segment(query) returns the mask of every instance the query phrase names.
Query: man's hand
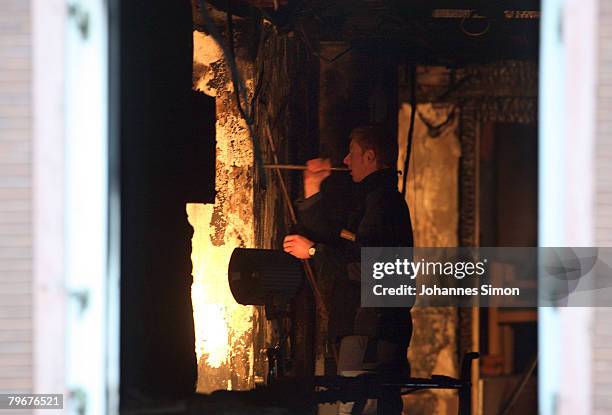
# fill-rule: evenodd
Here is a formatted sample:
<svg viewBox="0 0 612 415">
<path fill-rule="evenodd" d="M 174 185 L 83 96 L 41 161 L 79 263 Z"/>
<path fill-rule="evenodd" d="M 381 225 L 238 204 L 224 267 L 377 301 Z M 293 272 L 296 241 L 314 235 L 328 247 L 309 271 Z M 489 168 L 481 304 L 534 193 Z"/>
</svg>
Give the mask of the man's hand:
<svg viewBox="0 0 612 415">
<path fill-rule="evenodd" d="M 307 198 L 319 192 L 322 181 L 331 174 L 331 163 L 329 159 L 324 159 L 318 158 L 307 161 L 306 164 L 307 169 L 304 172 L 304 197 Z"/>
<path fill-rule="evenodd" d="M 309 259 L 310 257 L 309 250 L 315 243 L 306 238 L 300 235 L 288 235 L 284 238 L 283 245 L 284 251 L 290 254 L 299 259 Z"/>
</svg>

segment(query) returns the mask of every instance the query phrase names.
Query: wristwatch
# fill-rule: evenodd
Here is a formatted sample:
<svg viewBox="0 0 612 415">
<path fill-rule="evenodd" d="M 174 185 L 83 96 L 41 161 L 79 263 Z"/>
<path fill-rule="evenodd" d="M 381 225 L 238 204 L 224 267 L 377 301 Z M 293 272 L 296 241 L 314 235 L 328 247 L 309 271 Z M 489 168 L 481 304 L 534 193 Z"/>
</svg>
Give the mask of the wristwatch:
<svg viewBox="0 0 612 415">
<path fill-rule="evenodd" d="M 308 250 L 308 253 L 311 258 L 316 254 L 316 245 L 311 246 Z"/>
</svg>

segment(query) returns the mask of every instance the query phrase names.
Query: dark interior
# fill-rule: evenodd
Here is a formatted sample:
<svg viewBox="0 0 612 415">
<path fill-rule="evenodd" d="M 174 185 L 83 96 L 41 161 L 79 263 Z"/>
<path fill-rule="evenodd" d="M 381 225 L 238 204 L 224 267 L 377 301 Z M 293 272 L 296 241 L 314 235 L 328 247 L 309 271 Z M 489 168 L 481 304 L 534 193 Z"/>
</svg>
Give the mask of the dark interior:
<svg viewBox="0 0 612 415">
<path fill-rule="evenodd" d="M 281 1 L 278 11 L 268 1 L 218 0 L 205 2 L 216 26 L 227 37 L 227 17 L 233 14 L 237 58 L 254 63 L 264 84 L 256 100 L 254 130 L 263 144 L 263 128 L 280 131 L 277 152 L 291 163 L 301 164 L 320 153 L 339 165 L 345 154 L 350 129 L 361 122 L 383 122 L 396 132 L 401 103 L 448 103 L 461 109 L 458 122 L 462 153 L 456 173 L 459 191 L 457 228 L 451 230 L 460 245 L 503 246 L 535 246 L 537 241 L 537 84 L 539 1 L 522 0 L 509 2 L 455 1 Z M 193 91 L 193 31 L 206 31 L 198 1 L 176 0 L 114 1 L 120 27 L 111 28 L 111 72 L 119 74 L 111 94 L 113 121 L 117 134 L 113 143 L 120 157 L 121 206 L 121 408 L 125 411 L 193 398 L 197 375 L 191 296 L 191 227 L 186 220 L 185 203 L 215 203 L 215 121 L 219 113 L 215 98 Z M 313 375 L 317 351 L 312 337 L 317 329 L 311 294 L 305 286 L 292 303 L 293 379 Z M 279 220 L 273 226 L 263 220 L 254 222 L 257 247 L 277 247 L 288 229 L 287 213 L 279 201 L 271 202 L 272 184 L 263 192 L 259 173 L 255 171 L 254 215 L 272 208 Z M 515 343 L 513 375 L 523 373 L 537 344 L 536 322 L 517 324 L 514 336 L 525 340 Z M 472 347 L 467 311 L 458 310 L 457 314 L 457 360 Z M 445 68 L 442 78 L 424 77 L 412 93 L 410 73 L 430 67 Z M 481 311 L 481 353 L 487 354 L 488 313 Z M 528 78 L 513 79 L 517 63 L 535 67 Z M 287 176 L 291 197 L 300 197 L 300 176 Z M 232 405 L 222 399 L 201 412 L 220 414 Z M 513 120 L 507 107 L 488 110 L 498 101 L 516 103 L 517 115 Z M 275 400 L 264 394 L 248 404 L 273 406 Z M 469 138 L 475 125 L 481 130 L 478 144 Z M 415 413 L 429 413 L 427 403 L 415 404 Z M 264 51 L 257 47 L 262 35 L 269 44 Z M 289 386 L 285 396 L 296 397 L 296 389 Z M 328 184 L 342 190 L 342 178 Z M 264 160 L 270 155 L 264 144 L 260 146 Z M 478 177 L 480 193 L 474 193 L 474 177 Z M 335 371 L 328 358 L 327 372 Z M 272 107 L 277 118 L 268 116 Z"/>
</svg>

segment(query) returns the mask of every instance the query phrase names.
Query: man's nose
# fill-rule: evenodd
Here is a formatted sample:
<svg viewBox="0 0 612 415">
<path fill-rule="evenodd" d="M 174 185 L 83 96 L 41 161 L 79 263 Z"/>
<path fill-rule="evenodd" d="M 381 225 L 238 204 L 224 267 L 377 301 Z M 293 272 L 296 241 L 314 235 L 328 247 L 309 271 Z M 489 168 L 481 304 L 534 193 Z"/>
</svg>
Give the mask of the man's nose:
<svg viewBox="0 0 612 415">
<path fill-rule="evenodd" d="M 343 164 L 347 165 L 348 167 L 349 163 L 349 155 L 347 154 L 343 160 Z"/>
</svg>

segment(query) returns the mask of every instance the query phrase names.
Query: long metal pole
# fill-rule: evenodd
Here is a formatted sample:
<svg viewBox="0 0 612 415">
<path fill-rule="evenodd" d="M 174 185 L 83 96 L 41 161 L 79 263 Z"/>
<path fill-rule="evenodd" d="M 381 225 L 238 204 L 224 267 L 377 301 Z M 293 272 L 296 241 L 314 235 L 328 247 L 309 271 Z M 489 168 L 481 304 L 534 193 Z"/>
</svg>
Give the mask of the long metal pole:
<svg viewBox="0 0 612 415">
<path fill-rule="evenodd" d="M 314 272 L 309 261 L 307 259 L 301 260 L 303 265 L 308 282 L 312 290 L 315 301 L 319 312 L 322 318 L 326 321 L 329 319 L 329 314 L 316 280 Z M 279 182 L 280 188 L 290 216 L 292 224 L 297 224 L 297 217 L 295 211 L 288 193 L 287 188 L 279 167 L 275 167 Z M 265 125 L 266 134 L 272 155 L 275 162 L 274 166 L 279 166 L 275 145 L 272 139 L 272 134 L 268 125 Z"/>
<path fill-rule="evenodd" d="M 305 170 L 308 168 L 304 165 L 286 164 L 264 164 L 264 168 L 269 169 L 292 170 Z M 331 171 L 349 171 L 350 169 L 346 167 L 331 167 Z"/>
</svg>

